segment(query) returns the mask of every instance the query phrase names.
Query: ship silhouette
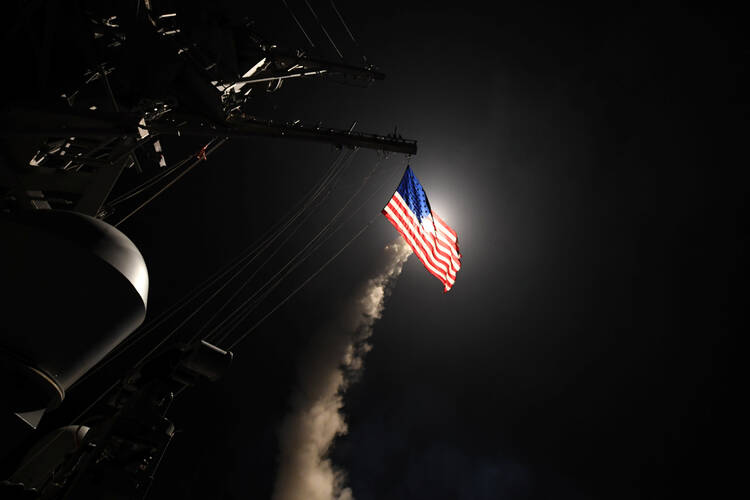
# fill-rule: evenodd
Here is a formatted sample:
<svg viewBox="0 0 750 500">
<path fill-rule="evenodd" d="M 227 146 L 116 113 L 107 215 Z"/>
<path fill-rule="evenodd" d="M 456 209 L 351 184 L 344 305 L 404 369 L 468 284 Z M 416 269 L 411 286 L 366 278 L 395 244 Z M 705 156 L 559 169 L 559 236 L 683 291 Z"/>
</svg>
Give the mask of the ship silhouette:
<svg viewBox="0 0 750 500">
<path fill-rule="evenodd" d="M 66 393 L 128 342 L 147 317 L 149 279 L 146 263 L 137 247 L 118 227 L 230 140 L 267 135 L 283 141 L 311 141 L 331 144 L 346 151 L 361 148 L 415 155 L 417 143 L 393 134 L 375 134 L 275 118 L 264 103 L 284 86 L 322 78 L 364 87 L 385 77 L 373 66 L 317 57 L 263 38 L 252 21 L 170 1 L 144 0 L 138 3 L 83 1 L 68 5 L 53 1 L 8 2 L 4 24 L 4 57 L 7 73 L 2 110 L 0 169 L 0 285 L 3 289 L 0 355 L 3 388 L 0 415 L 5 479 L 0 485 L 1 498 L 145 498 L 175 430 L 167 415 L 170 404 L 184 389 L 223 377 L 232 361 L 232 353 L 200 337 L 178 342 L 161 342 L 134 363 L 102 397 L 90 403 L 100 407 L 100 417 L 92 422 L 75 422 L 42 436 L 34 432 L 46 414 L 65 403 Z M 166 150 L 166 142 L 182 144 L 183 157 Z M 334 14 L 350 32 L 333 1 Z"/>
</svg>

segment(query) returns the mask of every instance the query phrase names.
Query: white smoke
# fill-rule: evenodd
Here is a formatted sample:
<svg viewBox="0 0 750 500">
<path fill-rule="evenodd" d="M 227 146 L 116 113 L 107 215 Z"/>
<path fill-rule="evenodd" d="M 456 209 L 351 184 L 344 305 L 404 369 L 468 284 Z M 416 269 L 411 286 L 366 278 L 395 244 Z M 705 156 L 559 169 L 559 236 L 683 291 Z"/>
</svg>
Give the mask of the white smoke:
<svg viewBox="0 0 750 500">
<path fill-rule="evenodd" d="M 390 285 L 400 274 L 404 264 L 412 251 L 404 241 L 400 239 L 384 247 L 387 259 L 384 269 L 376 277 L 369 280 L 338 320 L 318 333 L 301 361 L 299 386 L 291 400 L 292 411 L 283 421 L 280 432 L 280 463 L 273 496 L 273 500 L 353 500 L 352 490 L 345 486 L 345 473 L 335 468 L 328 457 L 328 452 L 335 437 L 347 433 L 347 425 L 341 412 L 344 394 L 348 385 L 362 368 L 365 354 L 371 349 L 367 341 L 372 334 L 374 322 L 380 318 Z"/>
</svg>

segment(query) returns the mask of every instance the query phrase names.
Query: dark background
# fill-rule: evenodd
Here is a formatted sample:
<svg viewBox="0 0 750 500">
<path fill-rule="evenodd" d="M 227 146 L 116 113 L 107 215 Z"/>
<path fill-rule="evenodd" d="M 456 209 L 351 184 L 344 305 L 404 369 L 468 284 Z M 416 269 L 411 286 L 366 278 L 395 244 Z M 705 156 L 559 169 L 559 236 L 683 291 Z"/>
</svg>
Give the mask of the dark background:
<svg viewBox="0 0 750 500">
<path fill-rule="evenodd" d="M 357 130 L 399 134 L 419 141 L 419 154 L 409 160 L 435 208 L 459 233 L 464 266 L 450 294 L 411 257 L 379 320 L 362 376 L 345 397 L 350 433 L 338 440 L 331 454 L 359 500 L 382 498 L 671 498 L 691 493 L 715 498 L 727 493 L 740 472 L 729 452 L 736 446 L 730 372 L 740 264 L 746 237 L 738 228 L 746 191 L 737 173 L 747 162 L 738 152 L 746 131 L 739 80 L 747 56 L 737 11 L 672 4 L 620 7 L 557 7 L 534 3 L 477 5 L 387 2 L 338 4 L 368 59 L 388 75 L 367 90 L 326 82 L 289 82 L 262 108 L 268 115 L 297 117 L 345 128 L 358 119 Z M 277 430 L 296 379 L 295 363 L 309 339 L 364 278 L 377 272 L 373 262 L 396 233 L 383 217 L 337 261 L 236 349 L 233 370 L 224 381 L 186 393 L 171 413 L 180 430 L 163 463 L 152 493 L 155 498 L 270 498 L 276 466 Z M 158 313 L 251 243 L 318 179 L 338 153 L 329 146 L 252 139 L 234 140 L 122 228 L 143 251 L 151 274 L 151 313 Z M 270 308 L 387 203 L 407 159 L 392 155 L 366 193 L 376 193 L 359 216 L 268 301 Z M 211 3 L 257 20 L 257 28 L 287 47 L 305 47 L 305 40 L 282 5 L 250 5 Z M 377 159 L 376 153 L 361 151 L 328 202 L 291 243 L 289 253 L 300 247 L 348 196 Z M 322 2 L 316 2 L 321 17 L 352 63 L 358 53 Z M 300 2 L 289 2 L 326 58 L 336 57 Z"/>
</svg>

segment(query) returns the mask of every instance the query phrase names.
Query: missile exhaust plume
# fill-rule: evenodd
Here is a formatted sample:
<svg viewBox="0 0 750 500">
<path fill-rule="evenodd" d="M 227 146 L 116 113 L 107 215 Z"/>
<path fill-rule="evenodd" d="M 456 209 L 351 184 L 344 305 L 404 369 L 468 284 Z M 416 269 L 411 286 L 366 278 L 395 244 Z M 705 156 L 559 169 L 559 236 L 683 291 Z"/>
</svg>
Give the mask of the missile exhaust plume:
<svg viewBox="0 0 750 500">
<path fill-rule="evenodd" d="M 327 455 L 335 437 L 347 433 L 347 426 L 342 412 L 344 392 L 362 369 L 364 357 L 370 349 L 369 338 L 372 334 L 374 324 L 381 316 L 390 286 L 400 274 L 404 264 L 412 251 L 404 241 L 400 239 L 385 247 L 386 262 L 378 275 L 366 282 L 338 319 L 317 333 L 300 361 L 298 386 L 291 398 L 292 411 L 283 421 L 280 431 L 280 462 L 272 500 L 353 500 L 353 493 L 346 485 L 345 473 L 335 468 Z"/>
</svg>

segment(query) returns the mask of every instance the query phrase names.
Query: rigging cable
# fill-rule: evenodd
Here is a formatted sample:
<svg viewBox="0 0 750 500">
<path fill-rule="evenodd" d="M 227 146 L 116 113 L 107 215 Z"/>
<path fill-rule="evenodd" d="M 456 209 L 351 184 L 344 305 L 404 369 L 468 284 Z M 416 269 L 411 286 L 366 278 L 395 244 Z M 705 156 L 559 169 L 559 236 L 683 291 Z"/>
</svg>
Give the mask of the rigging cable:
<svg viewBox="0 0 750 500">
<path fill-rule="evenodd" d="M 197 158 L 172 180 L 129 213 L 119 221 L 113 225 L 117 227 L 138 212 L 170 187 L 181 178 L 188 173 L 200 163 L 205 160 Z M 210 147 L 212 148 L 205 153 L 210 154 L 223 145 L 228 139 L 226 136 Z"/>
<path fill-rule="evenodd" d="M 342 15 L 335 4 L 334 0 L 330 0 L 330 4 L 346 31 L 352 41 L 357 49 L 361 50 L 359 45 L 353 34 L 349 28 Z M 367 63 L 367 58 L 362 53 L 362 58 L 365 63 Z"/>
<path fill-rule="evenodd" d="M 315 45 L 304 29 L 299 21 L 285 0 L 281 0 L 284 5 L 291 16 L 305 37 L 312 48 L 315 48 Z"/>
<path fill-rule="evenodd" d="M 266 244 L 254 258 L 240 269 L 228 280 L 180 323 L 176 326 L 174 330 L 170 335 L 174 334 L 176 330 L 183 326 L 201 310 L 224 289 L 253 261 L 275 241 L 283 232 L 278 232 L 276 236 Z M 232 295 L 228 300 L 231 301 L 265 266 L 291 238 L 307 219 L 311 216 L 313 212 L 309 211 L 300 224 L 290 232 L 287 236 L 275 249 L 253 272 Z M 208 322 L 212 321 L 224 307 L 224 305 L 191 337 L 188 343 L 194 342 L 203 332 L 207 326 Z M 290 223 L 296 222 L 307 207 L 306 205 Z"/>
<path fill-rule="evenodd" d="M 311 201 L 318 197 L 322 191 L 334 178 L 330 173 L 340 174 L 342 168 L 329 169 L 329 174 L 324 177 L 324 182 L 322 182 L 318 188 L 313 190 L 313 195 L 310 201 L 299 211 L 293 217 L 293 219 L 298 218 L 300 213 L 308 207 Z M 110 392 L 122 382 L 122 378 L 118 378 L 113 384 L 109 386 L 88 406 L 76 417 L 71 421 L 71 425 L 84 416 Z M 177 331 L 178 325 L 169 335 L 153 348 L 143 357 L 135 365 L 136 369 L 140 365 Z M 27 460 L 20 468 L 24 468 L 33 461 L 36 457 L 47 449 L 59 436 L 56 436 Z M 107 363 L 105 363 L 91 370 L 75 383 L 71 387 L 71 388 L 84 380 L 103 367 Z M 343 164 L 344 162 L 339 160 L 344 156 L 343 151 L 332 165 L 336 165 L 336 163 Z M 249 262 L 262 253 L 263 249 L 251 252 L 249 255 L 256 254 Z M 275 231 L 274 239 L 283 234 L 284 228 L 280 230 Z M 225 284 L 220 287 L 219 291 L 234 278 L 232 276 Z M 226 274 L 226 271 L 211 281 L 216 281 L 222 274 Z M 112 356 L 107 362 L 111 362 L 116 356 Z M 219 292 L 215 292 L 208 300 L 213 297 Z M 241 262 L 244 258 L 240 258 L 237 262 Z M 58 434 L 61 435 L 63 431 L 61 429 Z M 228 271 L 234 266 L 229 266 Z M 187 321 L 184 321 L 180 324 L 182 325 Z M 118 355 L 125 351 L 118 352 Z M 270 243 L 274 240 L 269 239 Z M 180 309 L 178 307 L 175 312 Z M 348 157 L 353 157 L 353 154 Z M 248 262 L 243 265 L 246 266 Z M 240 271 L 245 268 L 243 267 Z M 192 315 L 187 318 L 192 317 Z"/>
<path fill-rule="evenodd" d="M 230 281 L 239 274 L 240 270 L 235 273 L 220 289 L 211 294 L 211 296 L 202 303 L 185 319 L 176 327 L 169 332 L 159 343 L 150 350 L 137 362 L 135 366 L 140 366 L 155 352 L 163 345 L 183 326 L 214 298 L 218 295 L 218 293 L 226 287 Z M 329 176 L 328 174 L 326 181 L 314 192 L 313 196 L 294 217 L 294 221 L 303 213 L 320 194 L 341 172 L 344 169 L 338 165 Z M 274 236 L 253 259 L 253 260 L 282 234 L 283 230 L 277 232 Z M 344 163 L 337 161 L 344 156 L 344 152 L 342 152 L 334 163 Z"/>
<path fill-rule="evenodd" d="M 304 281 L 280 302 L 275 306 L 258 321 L 241 335 L 225 349 L 232 350 L 250 334 L 255 330 L 267 319 L 302 289 L 321 272 L 373 224 L 377 218 L 377 214 L 369 221 L 331 257 L 325 262 Z M 362 208 L 378 191 L 376 190 L 368 198 L 355 212 Z M 388 176 L 381 185 L 381 187 L 389 180 Z"/>
<path fill-rule="evenodd" d="M 255 254 L 260 246 L 253 244 L 250 248 L 245 250 L 229 264 L 222 269 L 218 270 L 201 284 L 186 294 L 179 300 L 163 311 L 146 325 L 142 325 L 135 334 L 128 337 L 116 347 L 116 350 L 112 352 L 104 359 L 71 385 L 71 389 L 82 383 L 126 352 L 136 344 L 155 330 L 229 273 Z M 271 233 L 274 228 L 270 228 L 261 238 L 261 242 Z"/>
<path fill-rule="evenodd" d="M 235 340 L 227 349 L 232 350 L 255 330 L 267 319 L 300 291 L 329 265 L 355 241 L 373 224 L 377 217 L 376 215 L 369 221 L 349 240 L 334 254 L 280 302 L 275 306 L 258 321 Z M 120 378 L 107 388 L 88 406 L 76 417 L 71 421 L 70 426 L 83 417 L 111 391 L 121 383 L 122 379 Z M 21 468 L 26 466 L 33 461 L 36 457 L 47 449 L 58 437 L 51 440 L 24 463 Z M 365 179 L 355 195 L 351 196 L 349 202 L 359 192 L 373 174 L 375 170 L 380 162 L 378 162 L 371 172 Z M 358 212 L 379 190 L 378 187 L 352 214 L 352 216 Z M 387 176 L 380 187 L 386 183 L 389 178 Z M 345 221 L 336 231 L 342 227 Z M 156 350 L 154 348 L 151 353 Z M 64 431 L 60 430 L 60 434 Z"/>
<path fill-rule="evenodd" d="M 266 287 L 280 272 L 284 270 L 283 268 L 273 277 L 250 297 L 233 311 L 232 315 L 239 314 L 225 330 L 223 334 L 217 338 L 216 342 L 223 342 L 272 292 L 286 278 L 326 242 L 352 219 L 387 182 L 387 177 L 376 190 L 349 215 L 349 217 L 326 235 L 324 239 L 320 241 L 300 259 L 292 264 L 292 266 L 265 291 L 260 296 L 251 306 L 240 313 L 239 310 Z M 367 177 L 366 176 L 357 192 L 352 195 L 347 203 L 339 211 L 329 224 L 335 221 L 339 215 L 361 190 L 378 167 L 379 161 Z"/>
<path fill-rule="evenodd" d="M 250 297 L 237 307 L 223 323 L 227 322 L 231 316 L 237 316 L 221 335 L 216 334 L 216 343 L 222 342 L 228 338 L 231 334 L 270 294 L 286 278 L 326 242 L 352 219 L 388 181 L 391 176 L 387 176 L 378 188 L 369 195 L 340 225 L 330 232 L 309 251 L 306 255 L 295 262 L 295 260 L 302 252 L 298 253 L 288 264 L 281 269 L 266 283 Z M 306 247 L 322 236 L 329 226 L 335 222 L 352 201 L 361 191 L 378 168 L 380 161 L 378 161 L 371 171 L 363 180 L 361 185 L 332 219 L 311 241 Z M 239 310 L 245 306 L 265 288 L 267 288 L 253 305 L 241 312 Z M 290 267 L 284 274 L 274 282 L 273 281 L 286 267 Z M 219 324 L 212 332 L 222 326 Z"/>
<path fill-rule="evenodd" d="M 107 204 L 111 206 L 116 206 L 140 194 L 168 176 L 178 169 L 194 156 L 192 154 L 187 157 L 179 161 L 175 164 L 153 176 L 141 184 L 126 192 L 116 197 Z"/>
<path fill-rule="evenodd" d="M 336 184 L 341 173 L 350 163 L 353 153 L 347 156 L 343 151 L 334 162 L 326 175 L 298 204 L 303 204 L 301 209 L 296 213 L 274 237 L 272 240 L 265 244 L 261 251 L 265 251 L 276 238 L 282 234 L 288 228 L 292 226 L 312 204 L 326 188 Z M 288 241 L 291 237 L 312 214 L 311 210 L 302 220 L 302 221 L 277 247 L 272 253 L 240 286 L 191 338 L 189 342 L 193 342 L 205 331 L 208 326 L 218 315 L 249 283 L 257 274 Z M 318 203 L 318 207 L 327 198 L 330 193 L 330 188 L 324 198 Z M 306 198 L 310 198 L 304 204 L 302 203 Z"/>
<path fill-rule="evenodd" d="M 309 254 L 301 259 L 296 265 L 295 262 L 317 239 L 323 235 L 328 228 L 336 219 L 342 211 L 342 208 L 328 224 L 324 227 L 299 251 L 280 269 L 249 297 L 241 303 L 226 317 L 210 331 L 206 338 L 209 339 L 217 335 L 223 325 L 230 321 L 237 315 L 241 315 L 241 309 L 246 306 L 263 290 L 269 286 L 273 285 L 269 291 L 274 289 L 288 274 L 286 274 L 279 280 L 273 284 L 277 277 L 286 269 L 293 264 L 292 270 L 309 257 Z M 278 249 L 264 262 L 264 266 L 278 250 Z M 350 162 L 354 155 L 353 152 L 347 160 Z M 305 219 L 309 218 L 310 213 Z M 285 242 L 291 237 L 290 235 Z"/>
<path fill-rule="evenodd" d="M 342 53 L 341 53 L 323 24 L 319 18 L 317 14 L 311 5 L 308 0 L 304 0 L 308 8 L 319 25 L 321 29 L 339 56 L 342 60 L 344 59 Z"/>
<path fill-rule="evenodd" d="M 242 283 L 222 305 L 218 310 L 213 313 L 191 338 L 189 342 L 193 342 L 203 334 L 209 326 L 216 318 L 241 292 L 264 267 L 273 258 L 304 224 L 314 212 L 310 211 L 301 221 L 274 250 Z"/>
<path fill-rule="evenodd" d="M 252 306 L 245 310 L 227 327 L 222 335 L 212 342 L 216 344 L 222 343 L 230 336 L 233 331 L 237 329 L 262 302 L 272 293 L 274 289 L 278 287 L 282 281 L 301 265 L 311 255 L 316 251 L 347 223 L 369 200 L 372 195 L 342 223 L 334 230 L 314 247 L 305 257 L 297 262 L 280 278 L 258 298 Z"/>
<path fill-rule="evenodd" d="M 264 233 L 258 244 L 254 243 L 248 247 L 230 264 L 207 279 L 198 287 L 184 296 L 169 308 L 164 311 L 136 334 L 128 338 L 119 345 L 117 350 L 91 369 L 82 377 L 71 385 L 71 389 L 83 382 L 117 358 L 173 316 L 191 302 L 230 273 L 241 267 L 240 271 L 236 271 L 228 281 L 230 281 L 260 255 L 272 243 L 298 219 L 301 215 L 341 173 L 346 151 L 342 151 L 329 168 L 321 180 L 316 183 L 296 205 L 277 223 Z M 288 215 L 288 220 L 284 221 Z"/>
<path fill-rule="evenodd" d="M 251 333 L 256 329 L 269 317 L 295 295 L 322 271 L 357 239 L 376 219 L 376 217 L 374 217 L 364 226 L 338 251 L 287 296 L 249 329 L 244 333 L 228 347 L 229 351 L 233 349 Z"/>
</svg>

